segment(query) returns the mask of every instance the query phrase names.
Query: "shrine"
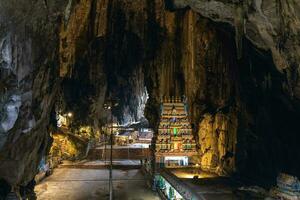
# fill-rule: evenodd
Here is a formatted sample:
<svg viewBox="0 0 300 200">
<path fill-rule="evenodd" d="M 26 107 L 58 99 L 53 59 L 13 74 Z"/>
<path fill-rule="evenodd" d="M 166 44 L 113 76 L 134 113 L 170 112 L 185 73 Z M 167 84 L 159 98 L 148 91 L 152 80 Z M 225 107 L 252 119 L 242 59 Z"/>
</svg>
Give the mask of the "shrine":
<svg viewBox="0 0 300 200">
<path fill-rule="evenodd" d="M 185 99 L 178 97 L 174 97 L 170 98 L 166 98 L 162 99 L 161 106 L 161 114 L 157 137 L 156 142 L 155 151 L 156 163 L 161 167 L 177 167 L 186 166 L 190 165 L 190 157 L 196 155 L 197 155 L 196 146 L 195 140 L 192 133 L 192 128 L 188 118 L 187 105 Z"/>
</svg>

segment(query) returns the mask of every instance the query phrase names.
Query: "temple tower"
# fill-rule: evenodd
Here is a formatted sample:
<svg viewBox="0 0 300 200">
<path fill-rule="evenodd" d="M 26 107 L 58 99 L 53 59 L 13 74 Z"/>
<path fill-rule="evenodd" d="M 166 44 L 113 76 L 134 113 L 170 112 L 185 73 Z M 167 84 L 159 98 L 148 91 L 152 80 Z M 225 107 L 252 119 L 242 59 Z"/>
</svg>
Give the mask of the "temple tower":
<svg viewBox="0 0 300 200">
<path fill-rule="evenodd" d="M 195 140 L 192 133 L 192 128 L 188 116 L 185 99 L 180 97 L 163 97 L 161 104 L 161 111 L 160 122 L 158 130 L 158 135 L 156 141 L 155 152 L 156 162 L 162 167 L 173 167 L 188 166 L 190 163 L 190 157 L 197 154 Z"/>
</svg>

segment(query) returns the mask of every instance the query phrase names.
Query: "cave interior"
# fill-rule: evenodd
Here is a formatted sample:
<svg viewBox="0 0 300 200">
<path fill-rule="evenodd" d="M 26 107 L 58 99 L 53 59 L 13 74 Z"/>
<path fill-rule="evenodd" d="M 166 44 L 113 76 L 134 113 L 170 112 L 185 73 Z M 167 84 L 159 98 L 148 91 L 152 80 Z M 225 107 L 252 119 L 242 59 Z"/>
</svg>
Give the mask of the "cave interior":
<svg viewBox="0 0 300 200">
<path fill-rule="evenodd" d="M 300 59 L 299 36 L 300 4 L 263 0 L 261 4 L 257 1 L 203 0 L 82 0 L 61 2 L 56 0 L 35 1 L 31 0 L 4 0 L 0 5 L 0 180 L 0 199 L 5 198 L 12 188 L 17 188 L 21 195 L 30 188 L 41 163 L 49 153 L 53 142 L 52 132 L 57 131 L 57 118 L 59 114 L 69 113 L 72 120 L 71 132 L 81 134 L 81 128 L 89 127 L 90 134 L 86 136 L 89 140 L 100 138 L 104 127 L 112 117 L 113 122 L 123 126 L 131 126 L 138 125 L 152 128 L 154 132 L 154 142 L 160 119 L 160 102 L 163 97 L 184 96 L 187 100 L 189 116 L 197 146 L 198 157 L 194 158 L 197 163 L 218 176 L 227 176 L 246 184 L 252 184 L 267 188 L 276 185 L 276 179 L 279 173 L 285 173 L 300 178 L 300 156 L 299 145 L 300 137 L 298 123 L 300 116 L 300 85 L 299 72 Z M 104 104 L 113 98 L 119 103 L 111 112 L 106 110 Z M 281 13 L 281 18 L 273 22 L 275 13 Z M 82 153 L 79 146 L 75 144 L 76 153 Z"/>
</svg>

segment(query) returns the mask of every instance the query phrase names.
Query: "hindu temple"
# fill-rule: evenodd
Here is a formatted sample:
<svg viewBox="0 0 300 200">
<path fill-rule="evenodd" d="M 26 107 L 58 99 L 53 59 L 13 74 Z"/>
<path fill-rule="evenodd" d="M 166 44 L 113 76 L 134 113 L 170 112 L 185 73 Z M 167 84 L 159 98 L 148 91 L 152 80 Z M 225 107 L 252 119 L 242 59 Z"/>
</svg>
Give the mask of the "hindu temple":
<svg viewBox="0 0 300 200">
<path fill-rule="evenodd" d="M 167 97 L 162 99 L 161 106 L 161 113 L 160 120 L 156 142 L 155 155 L 157 164 L 158 162 L 160 166 L 172 167 L 179 166 L 188 166 L 191 161 L 191 157 L 197 155 L 196 147 L 196 143 L 192 132 L 192 128 L 190 123 L 188 114 L 187 109 L 187 104 L 184 98 L 178 97 Z"/>
</svg>

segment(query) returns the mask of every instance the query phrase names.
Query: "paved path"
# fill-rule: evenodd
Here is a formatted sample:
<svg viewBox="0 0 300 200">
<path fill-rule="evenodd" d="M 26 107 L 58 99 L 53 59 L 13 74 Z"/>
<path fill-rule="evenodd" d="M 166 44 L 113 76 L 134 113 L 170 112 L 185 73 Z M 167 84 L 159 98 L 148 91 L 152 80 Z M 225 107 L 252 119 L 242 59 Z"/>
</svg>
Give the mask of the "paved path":
<svg viewBox="0 0 300 200">
<path fill-rule="evenodd" d="M 96 160 L 92 161 L 88 160 L 83 160 L 81 161 L 76 162 L 68 161 L 62 161 L 64 162 L 57 167 L 62 168 L 75 168 L 80 169 L 78 168 L 89 169 L 109 169 L 110 162 L 108 159 L 106 162 L 102 160 Z M 139 160 L 113 160 L 113 169 L 140 169 L 141 167 L 141 161 Z"/>
<path fill-rule="evenodd" d="M 37 185 L 35 190 L 37 194 L 38 200 L 104 200 L 109 199 L 108 192 L 108 170 L 104 169 L 77 169 L 57 168 L 51 176 L 46 178 L 44 181 Z M 159 197 L 149 189 L 143 176 L 140 170 L 134 169 L 132 170 L 113 170 L 113 181 L 115 200 L 159 200 Z"/>
<path fill-rule="evenodd" d="M 133 143 L 135 144 L 130 144 L 126 146 L 114 145 L 113 144 L 113 149 L 128 149 L 128 148 L 132 149 L 136 148 L 140 149 L 141 148 L 148 149 L 150 145 L 151 144 L 137 143 Z M 110 149 L 111 146 L 108 143 L 105 148 L 105 146 L 106 145 L 102 145 L 95 148 L 99 149 L 104 149 L 104 148 Z"/>
</svg>

